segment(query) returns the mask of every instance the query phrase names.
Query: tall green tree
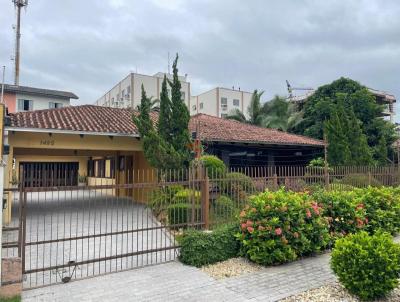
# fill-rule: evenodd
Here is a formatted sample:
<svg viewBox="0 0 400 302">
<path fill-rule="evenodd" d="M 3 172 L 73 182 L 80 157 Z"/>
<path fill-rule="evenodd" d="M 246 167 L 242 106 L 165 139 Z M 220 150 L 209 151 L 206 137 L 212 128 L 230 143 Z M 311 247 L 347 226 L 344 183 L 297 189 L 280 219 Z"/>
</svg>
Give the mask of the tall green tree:
<svg viewBox="0 0 400 302">
<path fill-rule="evenodd" d="M 351 160 L 351 151 L 350 151 L 348 138 L 345 132 L 345 126 L 347 122 L 346 116 L 340 115 L 341 108 L 340 110 L 336 110 L 331 114 L 331 118 L 325 122 L 325 128 L 326 138 L 328 142 L 328 162 L 332 165 L 344 165 L 348 164 Z"/>
<path fill-rule="evenodd" d="M 383 135 L 386 141 L 386 154 L 390 155 L 392 151 L 391 147 L 395 139 L 395 133 L 393 125 L 383 119 L 381 115 L 383 107 L 377 103 L 374 95 L 364 86 L 355 81 L 345 78 L 341 78 L 329 84 L 319 87 L 312 96 L 309 97 L 305 103 L 303 111 L 304 115 L 304 120 L 295 127 L 294 132 L 319 139 L 323 138 L 324 126 L 325 120 L 330 120 L 341 97 L 341 93 L 345 95 L 344 102 L 346 108 L 352 107 L 362 132 L 365 136 L 368 144 L 375 160 L 379 159 L 378 149 L 379 141 Z"/>
<path fill-rule="evenodd" d="M 167 141 L 171 141 L 172 129 L 171 131 L 172 107 L 171 101 L 168 95 L 167 80 L 166 76 L 164 74 L 160 96 L 160 110 L 158 124 L 158 132 L 161 137 L 165 140 Z"/>
<path fill-rule="evenodd" d="M 169 82 L 171 89 L 171 118 L 170 122 L 171 136 L 171 143 L 174 149 L 181 154 L 184 161 L 189 162 L 190 158 L 190 151 L 188 147 L 190 142 L 190 137 L 188 128 L 190 119 L 190 114 L 187 106 L 182 98 L 181 88 L 181 84 L 179 80 L 178 73 L 177 62 L 178 64 L 178 53 L 173 63 L 173 80 Z"/>
<path fill-rule="evenodd" d="M 386 165 L 388 162 L 388 158 L 387 143 L 385 137 L 386 136 L 381 136 L 381 138 L 380 138 L 377 146 L 376 147 L 376 159 L 378 163 L 382 165 Z"/>
<path fill-rule="evenodd" d="M 170 84 L 172 91 L 172 101 L 169 102 L 166 86 L 165 77 L 164 79 L 162 91 L 160 98 L 160 105 L 159 122 L 156 128 L 151 117 L 152 100 L 148 98 L 142 84 L 142 94 L 141 103 L 138 109 L 138 113 L 132 115 L 132 119 L 139 131 L 143 145 L 144 154 L 146 158 L 151 166 L 160 169 L 179 169 L 188 165 L 190 154 L 188 147 L 190 140 L 188 128 L 189 119 L 189 115 L 187 107 L 181 99 L 180 92 L 180 84 L 178 76 L 177 62 L 178 56 L 174 62 L 174 71 L 173 80 Z M 182 105 L 177 101 L 178 97 Z M 179 90 L 179 95 L 176 91 Z"/>
</svg>

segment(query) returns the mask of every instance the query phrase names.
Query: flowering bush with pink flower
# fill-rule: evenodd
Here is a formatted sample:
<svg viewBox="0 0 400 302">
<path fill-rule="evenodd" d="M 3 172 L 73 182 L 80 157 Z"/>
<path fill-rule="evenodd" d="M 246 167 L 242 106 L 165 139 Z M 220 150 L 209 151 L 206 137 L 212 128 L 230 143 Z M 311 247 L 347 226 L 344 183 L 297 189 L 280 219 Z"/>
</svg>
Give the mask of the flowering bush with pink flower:
<svg viewBox="0 0 400 302">
<path fill-rule="evenodd" d="M 313 193 L 313 197 L 323 208 L 323 215 L 327 217 L 329 224 L 329 228 L 330 234 L 333 240 L 344 236 L 351 233 L 355 233 L 366 228 L 368 221 L 366 214 L 365 205 L 363 202 L 362 198 L 353 191 L 329 191 L 324 190 Z"/>
<path fill-rule="evenodd" d="M 249 203 L 240 214 L 240 225 L 241 231 L 237 236 L 242 245 L 242 253 L 254 262 L 266 265 L 273 264 L 282 263 L 294 260 L 300 256 L 310 254 L 324 249 L 329 243 L 328 221 L 322 214 L 323 210 L 319 204 L 307 193 L 297 193 L 281 189 L 275 192 L 267 191 L 250 198 Z"/>
</svg>

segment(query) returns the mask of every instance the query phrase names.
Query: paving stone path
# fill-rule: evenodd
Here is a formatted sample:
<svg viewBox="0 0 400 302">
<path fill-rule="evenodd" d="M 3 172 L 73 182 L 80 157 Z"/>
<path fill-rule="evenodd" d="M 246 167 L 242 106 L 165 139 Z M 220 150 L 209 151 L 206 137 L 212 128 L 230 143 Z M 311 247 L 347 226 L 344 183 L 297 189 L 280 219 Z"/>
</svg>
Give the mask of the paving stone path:
<svg viewBox="0 0 400 302">
<path fill-rule="evenodd" d="M 96 302 L 113 301 L 125 302 L 132 301 L 138 302 L 147 301 L 183 301 L 187 302 L 196 301 L 212 302 L 226 301 L 235 302 L 244 301 L 259 302 L 276 301 L 292 295 L 336 281 L 336 279 L 329 266 L 330 253 L 320 255 L 299 260 L 288 264 L 264 268 L 257 272 L 220 280 L 215 280 L 197 268 L 186 266 L 176 261 L 158 265 L 77 281 L 66 284 L 52 286 L 29 290 L 23 292 L 23 302 L 46 301 L 92 301 Z M 394 242 L 400 242 L 400 236 L 396 236 Z"/>
<path fill-rule="evenodd" d="M 220 280 L 215 280 L 197 268 L 186 266 L 178 262 L 173 262 L 82 280 L 69 283 L 30 290 L 23 292 L 23 301 L 27 302 L 36 301 L 94 301 L 98 302 L 107 301 L 208 301 L 276 301 L 291 295 L 335 281 L 334 277 L 329 267 L 330 254 L 326 253 L 318 256 L 304 259 L 288 264 L 265 268 L 257 272 Z"/>
</svg>

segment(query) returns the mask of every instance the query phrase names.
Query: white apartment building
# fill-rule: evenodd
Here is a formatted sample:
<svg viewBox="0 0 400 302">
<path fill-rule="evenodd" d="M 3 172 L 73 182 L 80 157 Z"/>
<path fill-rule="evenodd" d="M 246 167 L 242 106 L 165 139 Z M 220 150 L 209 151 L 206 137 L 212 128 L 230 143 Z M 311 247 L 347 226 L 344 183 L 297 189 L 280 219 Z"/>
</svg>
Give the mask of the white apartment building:
<svg viewBox="0 0 400 302">
<path fill-rule="evenodd" d="M 190 114 L 193 115 L 200 113 L 206 114 L 219 117 L 226 117 L 231 110 L 238 109 L 246 115 L 244 116 L 248 116 L 247 109 L 251 102 L 252 93 L 244 91 L 239 90 L 217 87 L 196 96 L 191 97 L 190 106 Z"/>
<path fill-rule="evenodd" d="M 98 99 L 95 104 L 101 106 L 119 108 L 137 108 L 141 101 L 141 87 L 143 83 L 147 96 L 158 100 L 160 97 L 164 75 L 166 75 L 168 79 L 172 80 L 172 74 L 168 74 L 159 72 L 152 76 L 135 73 L 131 73 Z M 182 98 L 187 106 L 190 107 L 190 84 L 187 80 L 187 76 L 179 76 L 182 88 L 181 87 Z M 168 84 L 169 95 L 171 96 L 171 92 Z"/>
</svg>

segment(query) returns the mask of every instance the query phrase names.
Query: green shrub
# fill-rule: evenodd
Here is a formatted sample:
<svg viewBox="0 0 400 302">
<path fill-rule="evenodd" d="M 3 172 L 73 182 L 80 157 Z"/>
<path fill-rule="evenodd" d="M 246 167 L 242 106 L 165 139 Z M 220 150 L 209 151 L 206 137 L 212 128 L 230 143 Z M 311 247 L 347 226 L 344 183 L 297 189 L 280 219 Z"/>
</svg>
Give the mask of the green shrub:
<svg viewBox="0 0 400 302">
<path fill-rule="evenodd" d="M 365 205 L 366 213 L 368 221 L 366 228 L 366 230 L 371 234 L 379 230 L 389 232 L 393 234 L 400 230 L 400 195 L 397 189 L 390 187 L 383 187 L 377 188 L 373 187 L 369 187 L 364 189 L 357 189 L 353 191 Z"/>
<path fill-rule="evenodd" d="M 349 174 L 345 176 L 344 176 L 342 180 L 341 181 L 342 184 L 349 185 L 356 187 L 366 187 L 371 186 L 380 187 L 381 183 L 376 179 L 366 174 Z"/>
<path fill-rule="evenodd" d="M 365 206 L 360 198 L 352 191 L 329 191 L 321 190 L 313 193 L 312 196 L 317 203 L 323 207 L 323 215 L 328 218 L 331 237 L 334 239 L 338 237 L 341 237 L 350 233 L 354 233 L 365 228 L 367 223 Z"/>
<path fill-rule="evenodd" d="M 183 189 L 177 192 L 176 192 L 173 198 L 173 202 L 176 203 L 183 203 L 192 204 L 192 202 L 197 203 L 195 204 L 200 203 L 201 199 L 201 192 L 199 191 L 194 190 L 190 189 Z"/>
<path fill-rule="evenodd" d="M 255 189 L 255 187 L 252 178 L 242 173 L 238 172 L 229 172 L 231 173 L 226 173 L 225 178 L 221 183 L 221 189 L 228 194 L 233 194 L 231 193 L 239 190 L 248 193 L 254 193 Z"/>
<path fill-rule="evenodd" d="M 387 294 L 398 285 L 398 280 L 400 269 L 400 246 L 394 243 L 390 235 L 381 233 L 371 236 L 364 232 L 360 232 L 338 240 L 332 253 L 331 266 L 343 286 L 352 293 L 364 300 L 370 300 L 385 296 Z"/>
<path fill-rule="evenodd" d="M 313 202 L 308 194 L 304 193 L 295 193 L 281 189 L 276 192 L 267 191 L 251 198 L 250 202 L 240 214 L 241 232 L 237 235 L 242 244 L 242 252 L 254 262 L 266 265 L 278 263 L 282 263 L 294 260 L 299 256 L 308 254 L 319 251 L 327 246 L 329 242 L 328 225 L 326 219 L 321 216 L 322 209 L 317 203 Z"/>
<path fill-rule="evenodd" d="M 152 191 L 150 197 L 149 202 L 149 206 L 152 210 L 155 216 L 156 215 L 157 216 L 161 214 L 172 202 L 173 198 L 178 191 L 184 190 L 183 186 L 179 185 L 170 185 L 172 186 L 168 186 L 162 187 Z"/>
<path fill-rule="evenodd" d="M 178 204 L 173 204 L 167 207 L 168 219 L 169 225 L 173 226 L 175 225 L 179 225 L 179 227 L 185 227 L 186 224 L 190 224 L 192 221 L 192 212 L 193 206 L 192 204 L 182 203 L 176 203 Z M 201 219 L 201 209 L 200 205 L 194 205 L 195 213 L 194 219 L 193 219 L 195 223 L 199 222 Z"/>
<path fill-rule="evenodd" d="M 192 163 L 192 167 L 195 167 L 202 163 L 202 166 L 206 168 L 208 175 L 210 179 L 220 178 L 224 177 L 224 176 L 226 172 L 226 167 L 223 161 L 217 157 L 213 155 L 203 155 L 198 159 L 193 161 Z"/>
<path fill-rule="evenodd" d="M 226 260 L 237 256 L 239 251 L 239 242 L 235 239 L 235 234 L 238 230 L 237 226 L 225 226 L 212 231 L 213 232 L 198 231 L 193 230 L 185 232 L 180 241 L 181 248 L 180 251 L 180 259 L 183 263 L 199 267 L 204 265 Z"/>
<path fill-rule="evenodd" d="M 234 203 L 229 197 L 222 195 L 212 202 L 212 209 L 215 216 L 220 217 L 224 217 L 229 218 L 234 216 L 237 210 Z"/>
</svg>

